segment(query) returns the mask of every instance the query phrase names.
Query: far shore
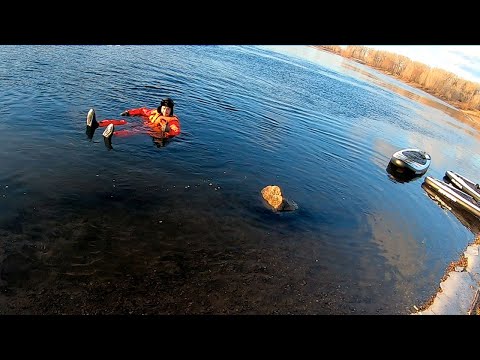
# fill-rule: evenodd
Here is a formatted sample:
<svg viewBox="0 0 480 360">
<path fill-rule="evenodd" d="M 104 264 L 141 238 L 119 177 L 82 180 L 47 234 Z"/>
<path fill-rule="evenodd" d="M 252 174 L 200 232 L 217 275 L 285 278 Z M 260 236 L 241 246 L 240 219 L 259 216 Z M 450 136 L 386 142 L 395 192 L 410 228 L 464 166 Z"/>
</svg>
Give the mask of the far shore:
<svg viewBox="0 0 480 360">
<path fill-rule="evenodd" d="M 391 73 L 382 69 L 374 67 L 370 65 L 366 64 L 362 61 L 352 58 L 347 58 L 356 62 L 361 63 L 364 65 L 372 68 L 394 78 L 407 84 L 408 85 L 421 90 L 449 104 L 454 107 L 465 115 L 467 119 L 469 119 L 476 128 L 480 128 L 480 110 L 475 110 L 471 109 L 467 110 L 462 109 L 460 104 L 445 99 L 441 97 L 436 94 L 430 92 L 419 84 L 413 82 L 409 82 L 397 77 Z M 332 53 L 336 53 L 326 50 L 328 49 L 320 49 Z M 338 54 L 336 55 L 343 56 Z"/>
<path fill-rule="evenodd" d="M 430 92 L 426 89 L 418 84 L 413 82 L 407 82 L 401 79 L 396 77 L 390 73 L 384 71 L 380 69 L 373 68 L 384 73 L 392 77 L 405 83 L 410 86 L 414 87 L 423 91 L 449 104 L 454 107 L 461 112 L 471 121 L 473 126 L 480 127 L 480 110 L 471 110 L 473 109 L 466 110 L 462 109 L 459 105 L 460 104 L 445 99 L 441 97 L 436 94 Z"/>
<path fill-rule="evenodd" d="M 397 79 L 404 82 L 411 86 L 419 89 L 449 104 L 454 107 L 459 111 L 463 113 L 468 119 L 474 123 L 473 125 L 475 125 L 479 126 L 480 124 L 480 110 L 474 110 L 470 109 L 468 110 L 462 109 L 459 103 L 453 102 L 448 100 L 441 97 L 436 94 L 429 92 L 428 90 L 417 84 L 412 82 L 406 82 L 399 78 L 394 77 L 396 78 Z M 388 73 L 385 74 L 395 77 L 393 75 Z"/>
</svg>

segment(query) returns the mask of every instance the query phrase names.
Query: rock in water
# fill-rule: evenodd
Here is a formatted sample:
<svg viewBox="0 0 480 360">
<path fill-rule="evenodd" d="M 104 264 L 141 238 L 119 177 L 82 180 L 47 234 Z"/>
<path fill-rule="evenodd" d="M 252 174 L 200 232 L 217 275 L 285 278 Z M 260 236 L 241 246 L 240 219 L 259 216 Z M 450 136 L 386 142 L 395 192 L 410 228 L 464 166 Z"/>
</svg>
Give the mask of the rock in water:
<svg viewBox="0 0 480 360">
<path fill-rule="evenodd" d="M 265 186 L 261 191 L 262 196 L 273 209 L 277 211 L 292 211 L 298 209 L 298 207 L 296 203 L 283 197 L 282 192 L 279 186 L 274 185 Z"/>
<path fill-rule="evenodd" d="M 279 210 L 283 202 L 283 199 L 280 187 L 279 187 L 275 185 L 265 186 L 261 191 L 261 193 L 263 197 L 268 203 L 271 206 L 276 210 Z"/>
</svg>

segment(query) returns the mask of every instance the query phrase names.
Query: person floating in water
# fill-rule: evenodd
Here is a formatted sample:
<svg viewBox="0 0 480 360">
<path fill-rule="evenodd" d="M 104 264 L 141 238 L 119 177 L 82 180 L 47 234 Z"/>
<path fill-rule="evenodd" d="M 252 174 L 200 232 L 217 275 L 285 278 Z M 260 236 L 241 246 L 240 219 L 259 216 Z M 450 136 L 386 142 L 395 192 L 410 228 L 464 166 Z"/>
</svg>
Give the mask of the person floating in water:
<svg viewBox="0 0 480 360">
<path fill-rule="evenodd" d="M 164 145 L 164 141 L 180 134 L 181 133 L 180 120 L 173 112 L 174 106 L 174 101 L 170 98 L 164 98 L 156 109 L 150 109 L 145 107 L 126 110 L 119 115 L 124 116 L 142 116 L 146 124 L 152 128 L 152 132 L 150 133 L 156 144 L 162 146 Z M 86 134 L 91 139 L 96 129 L 100 126 L 108 125 L 103 133 L 104 141 L 107 148 L 112 149 L 111 143 L 111 139 L 115 132 L 114 125 L 121 125 L 126 124 L 126 120 L 104 120 L 99 123 L 96 120 L 95 111 L 91 108 L 87 116 L 87 125 Z"/>
<path fill-rule="evenodd" d="M 181 131 L 179 118 L 174 113 L 174 101 L 170 98 L 166 98 L 162 100 L 160 105 L 155 109 L 149 109 L 145 107 L 126 110 L 119 115 L 124 116 L 142 116 L 153 128 L 162 132 L 163 137 L 168 138 L 178 135 Z"/>
</svg>

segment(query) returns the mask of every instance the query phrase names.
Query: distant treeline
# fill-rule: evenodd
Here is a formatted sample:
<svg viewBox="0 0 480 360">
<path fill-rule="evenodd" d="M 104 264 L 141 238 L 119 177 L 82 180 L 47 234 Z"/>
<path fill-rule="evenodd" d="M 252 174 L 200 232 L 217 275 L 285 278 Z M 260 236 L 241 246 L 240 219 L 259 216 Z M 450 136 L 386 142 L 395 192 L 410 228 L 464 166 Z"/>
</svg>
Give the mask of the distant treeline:
<svg viewBox="0 0 480 360">
<path fill-rule="evenodd" d="M 413 61 L 407 57 L 385 51 L 377 50 L 362 46 L 352 46 L 342 47 L 334 45 L 321 45 L 316 47 L 339 55 L 346 58 L 350 58 L 357 61 L 390 74 L 398 78 L 403 81 L 413 83 L 418 85 L 425 91 L 455 105 L 457 107 L 463 110 L 480 110 L 480 84 L 465 80 L 460 78 L 454 74 L 439 68 L 432 68 L 419 62 Z"/>
</svg>

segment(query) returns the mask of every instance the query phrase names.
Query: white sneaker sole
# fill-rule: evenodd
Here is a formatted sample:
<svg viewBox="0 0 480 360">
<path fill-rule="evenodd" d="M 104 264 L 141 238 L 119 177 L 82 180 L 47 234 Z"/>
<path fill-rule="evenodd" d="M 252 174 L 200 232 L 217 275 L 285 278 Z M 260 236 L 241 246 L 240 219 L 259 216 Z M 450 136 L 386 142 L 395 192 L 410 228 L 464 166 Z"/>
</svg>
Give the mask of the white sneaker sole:
<svg viewBox="0 0 480 360">
<path fill-rule="evenodd" d="M 87 126 L 91 127 L 92 125 L 93 118 L 95 117 L 95 113 L 94 109 L 90 109 L 87 115 L 87 119 L 86 120 Z"/>
<path fill-rule="evenodd" d="M 107 138 L 111 137 L 113 134 L 114 130 L 114 126 L 113 124 L 109 124 L 104 131 L 102 135 Z"/>
</svg>

